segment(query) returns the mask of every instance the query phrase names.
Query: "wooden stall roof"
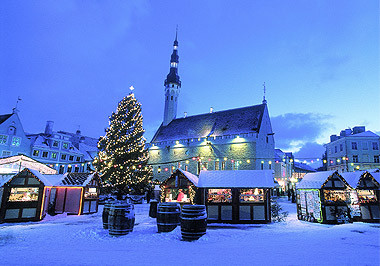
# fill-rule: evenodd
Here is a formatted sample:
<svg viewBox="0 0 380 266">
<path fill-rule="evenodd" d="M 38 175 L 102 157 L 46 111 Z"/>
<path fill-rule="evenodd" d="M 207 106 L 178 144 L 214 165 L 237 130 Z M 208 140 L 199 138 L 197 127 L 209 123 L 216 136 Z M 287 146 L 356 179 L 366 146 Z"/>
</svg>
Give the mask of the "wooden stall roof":
<svg viewBox="0 0 380 266">
<path fill-rule="evenodd" d="M 44 175 L 36 170 L 26 168 L 19 173 L 25 171 L 29 171 L 41 181 L 46 186 L 81 186 L 85 187 L 90 183 L 93 178 L 97 178 L 100 182 L 99 176 L 95 173 L 68 173 L 57 175 Z M 6 178 L 0 181 L 0 187 L 11 180 L 11 179 L 19 174 L 14 175 Z"/>
<path fill-rule="evenodd" d="M 199 178 L 198 187 L 205 188 L 272 188 L 275 186 L 274 179 L 274 174 L 273 170 L 226 170 L 222 171 L 201 171 Z"/>
<path fill-rule="evenodd" d="M 356 188 L 358 186 L 360 178 L 364 175 L 365 171 L 356 171 L 354 172 L 347 172 L 341 173 L 342 176 L 346 181 L 352 188 Z"/>
<path fill-rule="evenodd" d="M 26 172 L 24 171 L 28 171 L 30 172 L 46 186 L 51 186 L 53 185 L 46 177 L 36 170 L 27 168 L 24 168 L 21 172 L 14 175 L 6 178 L 2 180 L 0 180 L 0 187 L 1 187 L 7 183 L 12 179 L 17 176 L 21 173 Z"/>
<path fill-rule="evenodd" d="M 198 185 L 198 182 L 199 178 L 195 175 L 189 172 L 183 170 L 179 168 L 177 170 L 172 173 L 169 177 L 162 182 L 161 186 L 165 186 L 166 182 L 174 175 L 176 175 L 177 171 L 178 171 L 184 175 L 188 180 L 196 186 Z"/>
<path fill-rule="evenodd" d="M 310 173 L 306 174 L 303 178 L 296 186 L 297 189 L 321 189 L 328 179 L 330 177 L 336 174 L 341 180 L 345 185 L 350 186 L 350 184 L 336 171 L 320 171 L 322 172 Z"/>
<path fill-rule="evenodd" d="M 335 173 L 335 171 L 324 171 L 320 172 L 312 173 L 307 173 L 303 178 L 296 186 L 297 189 L 303 188 L 304 189 L 320 189 L 327 179 Z"/>
<path fill-rule="evenodd" d="M 189 180 L 190 181 L 196 186 L 198 186 L 199 178 L 195 175 L 189 172 L 185 171 L 181 169 L 177 169 L 186 176 Z"/>
</svg>

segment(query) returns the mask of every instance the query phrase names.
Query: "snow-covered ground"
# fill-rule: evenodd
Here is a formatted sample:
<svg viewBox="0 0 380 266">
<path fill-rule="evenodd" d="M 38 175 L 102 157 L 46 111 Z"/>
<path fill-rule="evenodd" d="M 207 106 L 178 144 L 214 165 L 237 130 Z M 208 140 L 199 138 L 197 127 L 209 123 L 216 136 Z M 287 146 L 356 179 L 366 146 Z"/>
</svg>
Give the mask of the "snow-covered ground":
<svg viewBox="0 0 380 266">
<path fill-rule="evenodd" d="M 278 200 L 284 209 L 290 212 L 286 222 L 261 225 L 235 225 L 217 224 L 208 226 L 206 235 L 194 242 L 181 241 L 181 235 L 179 226 L 171 233 L 157 233 L 156 221 L 148 216 L 149 208 L 148 204 L 135 205 L 136 211 L 136 222 L 133 233 L 119 237 L 112 237 L 108 235 L 108 231 L 103 229 L 101 218 L 102 206 L 97 214 L 92 215 L 74 216 L 58 215 L 53 217 L 47 216 L 42 222 L 7 224 L 0 224 L 0 265 L 380 265 L 380 224 L 357 223 L 340 225 L 323 225 L 296 220 L 296 206 L 285 199 Z"/>
</svg>

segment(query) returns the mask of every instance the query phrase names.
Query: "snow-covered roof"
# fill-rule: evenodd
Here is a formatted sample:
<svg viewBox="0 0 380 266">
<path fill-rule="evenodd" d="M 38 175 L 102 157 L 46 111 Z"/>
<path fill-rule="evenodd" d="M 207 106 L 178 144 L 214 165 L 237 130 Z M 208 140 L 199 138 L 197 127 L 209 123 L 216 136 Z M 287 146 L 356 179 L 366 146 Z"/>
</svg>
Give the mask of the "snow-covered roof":
<svg viewBox="0 0 380 266">
<path fill-rule="evenodd" d="M 322 172 L 311 173 L 307 173 L 300 182 L 296 185 L 297 189 L 303 188 L 304 189 L 320 189 L 324 183 L 328 178 L 328 177 L 332 175 L 335 171 L 320 171 Z"/>
<path fill-rule="evenodd" d="M 94 176 L 94 173 L 67 173 L 63 175 L 62 176 L 61 180 L 57 183 L 55 184 L 58 186 L 86 186 L 91 181 Z"/>
<path fill-rule="evenodd" d="M 275 184 L 273 174 L 273 170 L 226 170 L 224 171 L 201 171 L 199 177 L 198 187 L 205 188 L 273 188 Z"/>
<path fill-rule="evenodd" d="M 371 173 L 370 173 L 377 182 L 380 183 L 380 172 L 373 172 Z"/>
<path fill-rule="evenodd" d="M 33 169 L 25 168 L 27 169 L 41 181 L 43 182 L 45 186 L 50 186 L 54 185 L 51 181 L 46 178 L 44 174 L 43 176 L 39 171 Z"/>
<path fill-rule="evenodd" d="M 166 126 L 161 125 L 155 134 L 151 142 L 156 142 L 173 140 L 208 137 L 212 135 L 216 136 L 255 132 L 259 132 L 262 118 L 265 108 L 265 104 L 215 112 L 181 118 L 174 119 Z"/>
<path fill-rule="evenodd" d="M 349 137 L 353 136 L 354 137 L 379 137 L 378 135 L 370 131 L 367 131 L 363 132 L 355 134 L 349 135 Z"/>
<path fill-rule="evenodd" d="M 363 171 L 356 171 L 354 172 L 347 172 L 341 173 L 341 175 L 352 188 L 356 188 L 358 185 L 359 181 L 361 177 L 365 172 Z"/>
<path fill-rule="evenodd" d="M 185 171 L 181 169 L 178 169 L 181 173 L 185 175 L 189 180 L 190 181 L 196 186 L 198 186 L 198 184 L 199 178 L 195 175 L 189 172 Z"/>
<path fill-rule="evenodd" d="M 1 187 L 6 183 L 12 178 L 14 177 L 14 173 L 13 175 L 1 175 L 0 178 L 0 187 Z"/>
</svg>

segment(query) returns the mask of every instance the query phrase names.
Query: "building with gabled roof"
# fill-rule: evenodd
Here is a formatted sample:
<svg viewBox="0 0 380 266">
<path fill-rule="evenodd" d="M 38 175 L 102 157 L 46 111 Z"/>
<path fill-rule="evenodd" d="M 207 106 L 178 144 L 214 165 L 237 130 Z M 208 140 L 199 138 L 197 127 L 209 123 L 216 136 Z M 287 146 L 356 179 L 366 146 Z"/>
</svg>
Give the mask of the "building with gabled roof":
<svg viewBox="0 0 380 266">
<path fill-rule="evenodd" d="M 0 115 L 0 158 L 8 157 L 16 155 L 24 154 L 25 155 L 29 155 L 31 151 L 31 144 L 25 133 L 19 117 L 17 109 L 14 109 L 12 114 Z"/>
<path fill-rule="evenodd" d="M 210 113 L 177 118 L 177 108 L 181 86 L 178 70 L 179 57 L 178 52 L 178 41 L 176 36 L 173 47 L 170 64 L 170 71 L 165 80 L 165 102 L 163 122 L 156 132 L 149 145 L 149 164 L 153 166 L 153 179 L 164 181 L 177 167 L 198 175 L 201 170 L 235 170 L 274 169 L 274 139 L 265 95 L 262 104 L 215 112 L 211 108 Z"/>
</svg>

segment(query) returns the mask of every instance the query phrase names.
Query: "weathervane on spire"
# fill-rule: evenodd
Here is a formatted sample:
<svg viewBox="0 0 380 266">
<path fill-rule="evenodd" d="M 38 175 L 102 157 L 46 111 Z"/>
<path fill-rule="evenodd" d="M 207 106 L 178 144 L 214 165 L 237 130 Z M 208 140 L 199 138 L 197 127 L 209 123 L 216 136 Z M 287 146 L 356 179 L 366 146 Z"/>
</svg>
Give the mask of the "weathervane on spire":
<svg viewBox="0 0 380 266">
<path fill-rule="evenodd" d="M 263 100 L 263 104 L 266 104 L 267 102 L 265 98 L 266 91 L 265 82 L 263 84 L 263 93 L 264 91 Z"/>
<path fill-rule="evenodd" d="M 129 88 L 131 91 L 131 93 L 134 89 L 133 85 L 132 87 L 131 85 Z"/>
</svg>

